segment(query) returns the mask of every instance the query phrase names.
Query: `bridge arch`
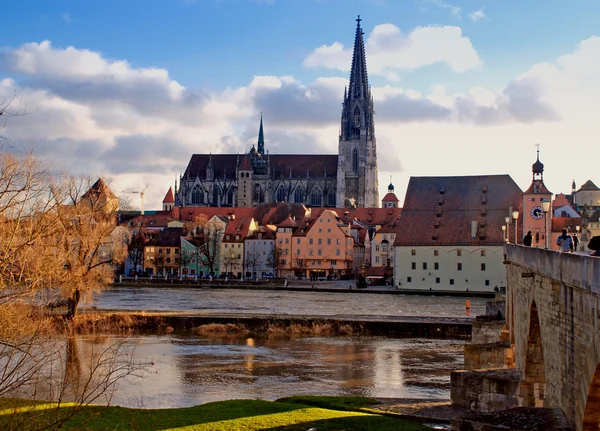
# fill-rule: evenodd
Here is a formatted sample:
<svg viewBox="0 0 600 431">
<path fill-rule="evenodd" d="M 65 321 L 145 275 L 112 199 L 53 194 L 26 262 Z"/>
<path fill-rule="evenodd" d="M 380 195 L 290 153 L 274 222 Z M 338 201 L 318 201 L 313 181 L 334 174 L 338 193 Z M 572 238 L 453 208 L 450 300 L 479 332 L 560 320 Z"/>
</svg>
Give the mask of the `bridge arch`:
<svg viewBox="0 0 600 431">
<path fill-rule="evenodd" d="M 592 377 L 587 396 L 584 413 L 582 431 L 598 431 L 600 428 L 600 364 L 598 364 Z"/>
<path fill-rule="evenodd" d="M 544 356 L 541 332 L 540 318 L 537 310 L 537 306 L 535 300 L 531 302 L 530 313 L 529 333 L 527 342 L 524 378 L 520 385 L 520 393 L 523 406 L 544 407 L 544 401 L 546 385 L 546 378 Z"/>
</svg>

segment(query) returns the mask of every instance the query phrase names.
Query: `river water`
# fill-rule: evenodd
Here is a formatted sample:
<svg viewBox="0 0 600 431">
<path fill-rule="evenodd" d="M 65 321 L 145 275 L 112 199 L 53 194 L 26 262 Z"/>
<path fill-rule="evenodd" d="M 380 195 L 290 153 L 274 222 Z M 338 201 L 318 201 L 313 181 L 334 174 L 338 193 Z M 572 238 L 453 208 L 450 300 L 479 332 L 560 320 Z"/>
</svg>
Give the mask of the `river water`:
<svg viewBox="0 0 600 431">
<path fill-rule="evenodd" d="M 180 288 L 126 287 L 114 287 L 98 294 L 95 298 L 82 306 L 93 306 L 100 309 L 162 311 L 178 311 L 204 313 L 275 314 L 297 316 L 316 315 L 325 317 L 344 316 L 420 316 L 465 317 L 465 301 L 469 299 L 471 315 L 484 314 L 486 298 L 464 298 L 447 296 L 355 293 L 307 291 L 283 291 L 261 290 Z"/>
<path fill-rule="evenodd" d="M 355 336 L 289 338 L 264 336 L 251 339 L 242 336 L 212 337 L 193 335 L 170 334 L 158 336 L 135 336 L 128 341 L 135 347 L 133 360 L 148 364 L 142 375 L 121 381 L 111 403 L 124 406 L 152 408 L 185 407 L 207 402 L 231 399 L 263 399 L 272 400 L 285 396 L 301 394 L 328 395 L 355 395 L 375 397 L 449 399 L 450 371 L 463 368 L 463 340 L 448 340 Z M 448 297 L 357 293 L 333 293 L 312 291 L 266 291 L 223 289 L 118 287 L 106 290 L 84 305 L 101 309 L 124 310 L 171 311 L 219 314 L 274 314 L 294 316 L 420 316 L 465 317 L 465 298 Z M 483 313 L 486 300 L 479 298 L 470 298 L 472 315 Z M 80 337 L 79 344 L 94 343 L 92 338 Z"/>
<path fill-rule="evenodd" d="M 210 338 L 195 336 L 170 335 L 162 336 L 139 336 L 128 341 L 135 346 L 133 360 L 147 364 L 142 374 L 120 382 L 111 402 L 116 405 L 144 408 L 170 408 L 191 406 L 208 402 L 232 399 L 261 399 L 272 400 L 285 396 L 302 394 L 323 395 L 351 395 L 375 397 L 449 399 L 450 370 L 463 368 L 463 342 L 458 340 L 402 339 L 383 337 L 363 337 L 353 336 L 327 337 L 246 339 L 242 337 Z M 87 350 L 85 344 L 97 342 L 91 338 L 79 337 L 82 352 Z"/>
</svg>

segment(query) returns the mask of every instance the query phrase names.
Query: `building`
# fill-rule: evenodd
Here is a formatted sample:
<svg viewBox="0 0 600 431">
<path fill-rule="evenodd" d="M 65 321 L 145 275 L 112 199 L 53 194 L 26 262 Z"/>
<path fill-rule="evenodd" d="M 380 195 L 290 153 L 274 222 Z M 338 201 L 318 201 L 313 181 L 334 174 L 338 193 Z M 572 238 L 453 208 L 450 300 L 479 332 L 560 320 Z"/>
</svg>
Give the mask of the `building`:
<svg viewBox="0 0 600 431">
<path fill-rule="evenodd" d="M 245 239 L 258 229 L 257 223 L 251 218 L 234 218 L 230 219 L 225 228 L 224 234 L 221 241 L 220 254 L 220 264 L 221 274 L 225 274 L 228 277 L 233 277 L 241 279 L 243 275 L 245 266 L 244 264 L 245 250 L 244 244 Z"/>
<path fill-rule="evenodd" d="M 600 190 L 591 180 L 587 180 L 574 194 L 574 200 L 578 210 L 585 207 L 593 209 L 600 209 Z"/>
<path fill-rule="evenodd" d="M 506 288 L 505 269 L 503 263 L 503 248 L 505 241 L 505 217 L 511 217 L 513 209 L 521 213 L 522 191 L 509 175 L 489 175 L 484 176 L 436 177 L 411 177 L 408 187 L 394 245 L 394 284 L 401 290 L 424 291 L 447 291 L 492 292 Z M 517 238 L 523 233 L 518 229 Z"/>
<path fill-rule="evenodd" d="M 266 276 L 273 276 L 275 271 L 273 260 L 276 255 L 275 248 L 275 234 L 276 226 L 268 225 L 260 228 L 247 237 L 244 242 L 245 256 L 244 262 L 245 274 L 245 278 L 252 279 L 262 278 Z"/>
<path fill-rule="evenodd" d="M 551 234 L 552 230 L 552 194 L 546 187 L 543 180 L 544 165 L 540 162 L 539 155 L 539 146 L 537 152 L 537 160 L 532 166 L 532 170 L 533 176 L 531 185 L 523 194 L 522 204 L 523 212 L 523 217 L 521 217 L 524 233 L 531 231 L 533 239 L 532 244 L 533 247 L 547 247 L 546 240 L 546 236 Z M 552 239 L 548 238 L 548 246 Z"/>
<path fill-rule="evenodd" d="M 180 257 L 181 237 L 185 235 L 183 227 L 168 227 L 158 233 L 157 237 L 146 244 L 144 251 L 144 269 L 146 273 L 150 275 L 169 276 L 179 276 L 180 272 Z"/>
<path fill-rule="evenodd" d="M 116 213 L 119 207 L 119 198 L 115 195 L 102 178 L 99 178 L 82 196 L 81 202 L 87 202 L 94 212 L 99 211 L 106 214 Z"/>
<path fill-rule="evenodd" d="M 263 203 L 285 202 L 302 204 L 311 207 L 377 207 L 379 203 L 378 191 L 377 162 L 373 101 L 368 80 L 363 34 L 358 17 L 349 84 L 345 91 L 342 104 L 341 126 L 338 145 L 338 154 L 325 155 L 321 154 L 271 154 L 266 150 L 262 114 L 260 121 L 257 146 L 253 146 L 247 154 L 194 154 L 179 181 L 179 186 L 175 191 L 174 205 L 181 207 L 250 207 Z"/>
</svg>

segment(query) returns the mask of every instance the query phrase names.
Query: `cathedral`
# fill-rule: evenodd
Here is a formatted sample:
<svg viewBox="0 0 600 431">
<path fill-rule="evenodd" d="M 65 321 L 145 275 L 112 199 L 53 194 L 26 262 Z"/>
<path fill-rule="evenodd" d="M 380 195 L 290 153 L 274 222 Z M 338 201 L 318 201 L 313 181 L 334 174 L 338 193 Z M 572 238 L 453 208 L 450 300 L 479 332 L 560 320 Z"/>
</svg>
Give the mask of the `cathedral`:
<svg viewBox="0 0 600 431">
<path fill-rule="evenodd" d="M 308 154 L 270 154 L 265 148 L 263 123 L 261 114 L 257 145 L 245 154 L 193 154 L 175 192 L 175 205 L 182 207 L 215 206 L 250 207 L 263 203 L 281 202 L 302 203 L 309 207 L 361 207 L 370 208 L 379 207 L 377 163 L 373 100 L 368 80 L 363 34 L 358 16 L 349 84 L 344 93 L 338 149 L 338 155 Z"/>
</svg>

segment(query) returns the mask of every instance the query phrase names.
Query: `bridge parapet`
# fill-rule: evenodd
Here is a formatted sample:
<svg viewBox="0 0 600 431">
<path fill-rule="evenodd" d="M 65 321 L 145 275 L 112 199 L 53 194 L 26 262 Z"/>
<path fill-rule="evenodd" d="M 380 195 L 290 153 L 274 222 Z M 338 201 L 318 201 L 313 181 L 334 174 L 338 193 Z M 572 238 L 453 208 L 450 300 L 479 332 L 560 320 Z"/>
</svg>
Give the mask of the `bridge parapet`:
<svg viewBox="0 0 600 431">
<path fill-rule="evenodd" d="M 505 245 L 505 259 L 507 278 L 507 323 L 515 360 L 514 366 L 521 372 L 523 379 L 519 386 L 519 402 L 521 406 L 557 407 L 562 409 L 578 430 L 597 430 L 600 425 L 600 357 L 599 311 L 600 301 L 600 259 L 582 254 L 562 253 L 550 250 L 513 245 Z"/>
</svg>

